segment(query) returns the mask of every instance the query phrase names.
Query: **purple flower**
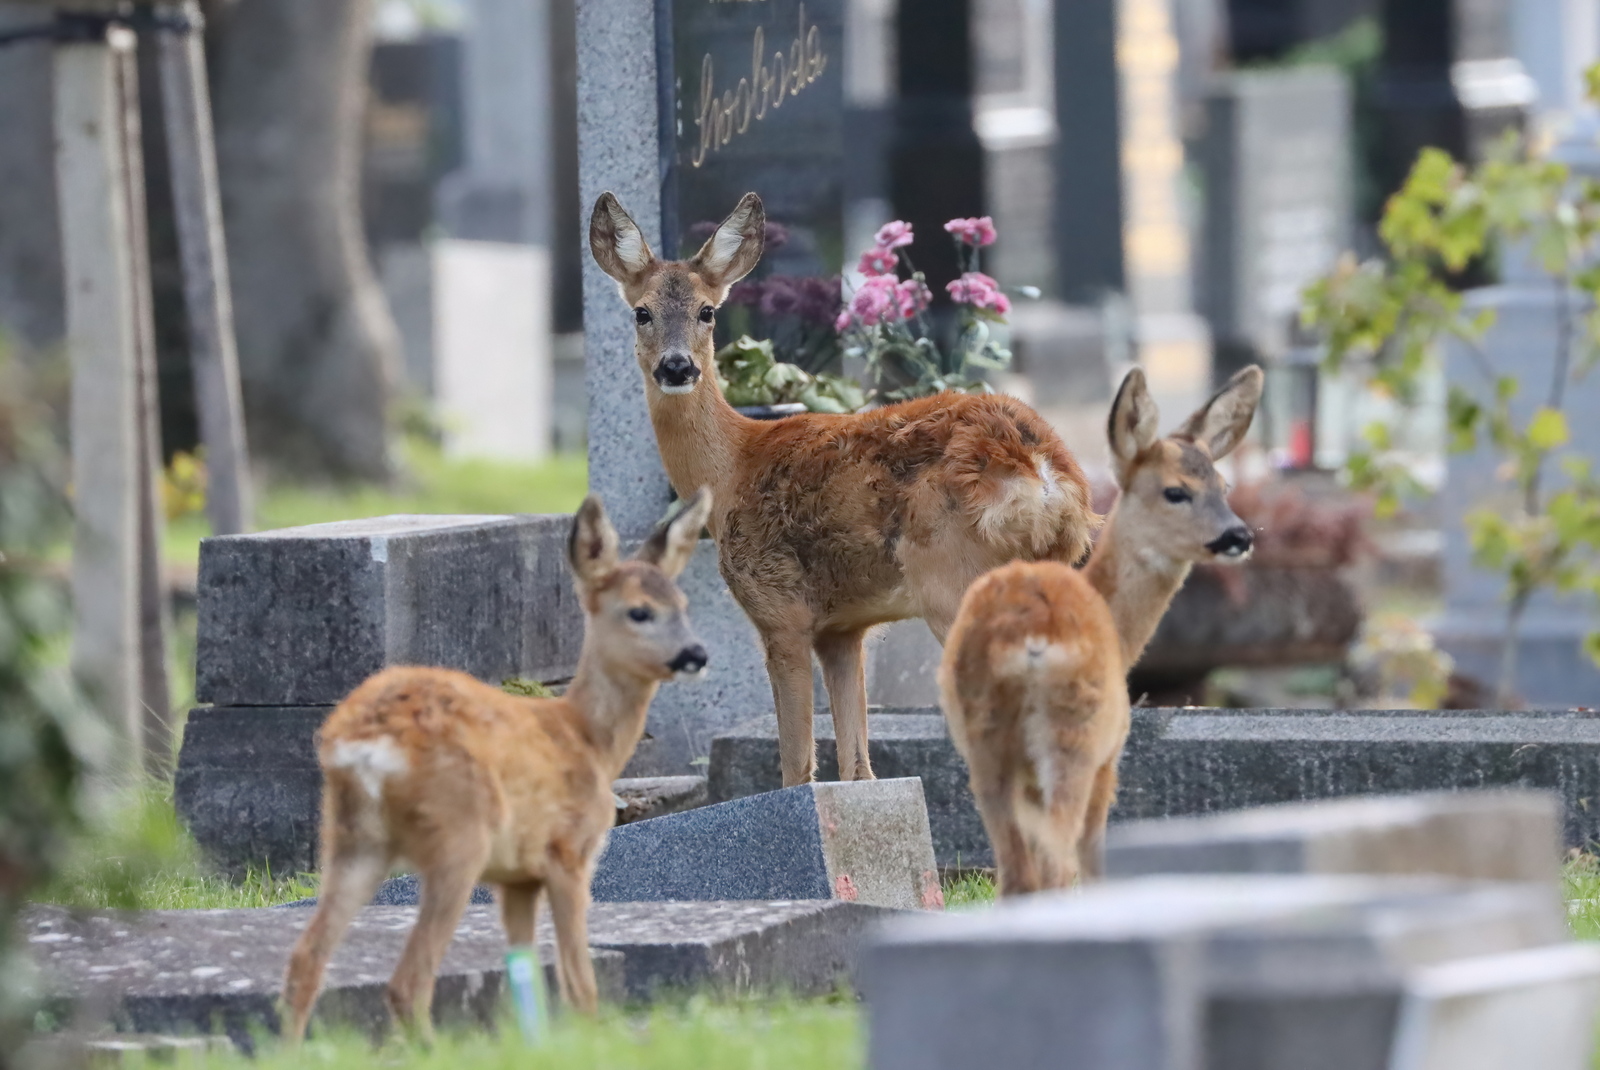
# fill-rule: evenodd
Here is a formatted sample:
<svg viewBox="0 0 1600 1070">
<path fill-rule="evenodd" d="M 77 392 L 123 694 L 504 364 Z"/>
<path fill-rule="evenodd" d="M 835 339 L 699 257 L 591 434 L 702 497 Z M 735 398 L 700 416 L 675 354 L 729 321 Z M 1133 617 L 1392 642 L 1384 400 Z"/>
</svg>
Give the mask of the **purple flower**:
<svg viewBox="0 0 1600 1070">
<path fill-rule="evenodd" d="M 803 320 L 825 326 L 833 321 L 842 301 L 841 280 L 839 276 L 823 277 L 810 276 L 795 280 L 802 299 L 799 315 Z"/>
<path fill-rule="evenodd" d="M 914 238 L 911 224 L 904 221 L 896 220 L 885 224 L 877 231 L 874 241 L 877 246 L 890 250 L 913 244 Z"/>
<path fill-rule="evenodd" d="M 781 224 L 770 220 L 765 223 L 764 232 L 764 250 L 769 251 L 774 251 L 786 244 L 790 236 L 789 228 Z"/>
<path fill-rule="evenodd" d="M 751 279 L 745 279 L 735 284 L 730 290 L 726 302 L 731 305 L 741 306 L 758 307 L 762 302 L 764 287 L 762 282 Z"/>
<path fill-rule="evenodd" d="M 760 303 L 761 312 L 767 317 L 779 317 L 793 314 L 799 311 L 802 301 L 802 295 L 795 284 L 796 280 L 783 276 L 772 276 L 767 279 Z"/>
</svg>

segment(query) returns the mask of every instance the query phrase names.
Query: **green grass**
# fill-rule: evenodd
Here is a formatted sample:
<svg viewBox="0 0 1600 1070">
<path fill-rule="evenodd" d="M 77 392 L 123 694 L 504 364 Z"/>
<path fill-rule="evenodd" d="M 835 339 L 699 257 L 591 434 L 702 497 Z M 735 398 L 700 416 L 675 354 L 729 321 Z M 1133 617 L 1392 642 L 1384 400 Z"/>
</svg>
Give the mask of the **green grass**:
<svg viewBox="0 0 1600 1070">
<path fill-rule="evenodd" d="M 433 446 L 411 439 L 401 447 L 402 473 L 390 488 L 371 485 L 315 486 L 275 485 L 266 487 L 257 501 L 256 529 L 262 530 L 399 513 L 467 514 L 556 513 L 575 511 L 587 490 L 586 458 L 580 454 L 560 454 L 538 465 L 477 460 L 463 461 L 446 459 Z M 168 562 L 193 565 L 198 559 L 199 540 L 211 532 L 202 514 L 189 514 L 168 524 L 164 551 Z"/>
<path fill-rule="evenodd" d="M 995 900 L 995 882 L 991 875 L 984 871 L 968 870 L 947 878 L 942 882 L 946 908 L 960 908 L 987 905 Z"/>
<path fill-rule="evenodd" d="M 262 871 L 250 871 L 241 882 L 233 882 L 206 866 L 192 837 L 177 818 L 170 796 L 162 788 L 143 786 L 107 792 L 93 804 L 91 832 L 74 844 L 65 865 L 52 883 L 33 896 L 35 901 L 85 909 L 182 909 L 267 907 L 317 894 L 317 880 L 311 875 L 276 875 Z"/>
<path fill-rule="evenodd" d="M 471 1067 L 475 1070 L 780 1070 L 851 1070 L 865 1065 L 860 1012 L 853 1003 L 835 1000 L 719 1002 L 697 996 L 678 1006 L 657 1007 L 646 1014 L 607 1013 L 597 1022 L 560 1019 L 542 1044 L 527 1046 L 509 1023 L 494 1034 L 472 1029 L 443 1033 L 431 1051 L 393 1041 L 376 1053 L 363 1038 L 349 1037 L 313 1041 L 298 1052 L 270 1045 L 251 1062 L 234 1055 L 207 1059 L 194 1065 L 275 1070 L 374 1067 L 437 1070 Z"/>
</svg>

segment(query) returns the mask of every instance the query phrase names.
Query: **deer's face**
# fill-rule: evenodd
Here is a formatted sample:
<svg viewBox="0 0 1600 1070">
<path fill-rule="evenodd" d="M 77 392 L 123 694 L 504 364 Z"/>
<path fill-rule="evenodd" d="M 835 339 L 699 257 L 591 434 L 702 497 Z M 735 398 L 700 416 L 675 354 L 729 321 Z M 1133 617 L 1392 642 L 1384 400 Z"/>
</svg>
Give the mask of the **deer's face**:
<svg viewBox="0 0 1600 1070">
<path fill-rule="evenodd" d="M 705 649 L 697 639 L 688 616 L 686 599 L 674 581 L 691 558 L 710 510 L 710 492 L 702 488 L 672 521 L 659 527 L 630 560 L 619 559 L 617 536 L 597 496 L 587 498 L 575 517 L 569 541 L 569 561 L 586 614 L 585 658 L 594 656 L 609 674 L 652 680 L 701 675 L 709 660 Z"/>
<path fill-rule="evenodd" d="M 591 216 L 590 247 L 597 264 L 616 282 L 623 299 L 630 307 L 636 331 L 636 354 L 650 389 L 667 396 L 692 394 L 713 376 L 713 337 L 716 312 L 733 284 L 754 268 L 761 255 L 766 224 L 760 199 L 752 193 L 745 196 L 694 257 L 680 262 L 662 262 L 654 256 L 637 225 L 609 192 L 598 198 Z"/>
<path fill-rule="evenodd" d="M 1252 366 L 1240 371 L 1172 436 L 1156 438 L 1159 415 L 1140 369 L 1129 373 L 1114 400 L 1109 425 L 1111 453 L 1122 494 L 1117 506 L 1119 530 L 1142 553 L 1158 554 L 1176 563 L 1242 559 L 1253 547 L 1253 534 L 1227 504 L 1228 487 L 1215 464 L 1244 440 L 1261 395 L 1263 377 L 1259 368 Z"/>
<path fill-rule="evenodd" d="M 711 366 L 716 309 L 723 297 L 700 276 L 681 264 L 661 265 L 634 300 L 632 312 L 636 331 L 636 356 L 648 382 L 665 395 L 679 395 L 693 393 L 704 376 L 715 375 Z"/>
</svg>

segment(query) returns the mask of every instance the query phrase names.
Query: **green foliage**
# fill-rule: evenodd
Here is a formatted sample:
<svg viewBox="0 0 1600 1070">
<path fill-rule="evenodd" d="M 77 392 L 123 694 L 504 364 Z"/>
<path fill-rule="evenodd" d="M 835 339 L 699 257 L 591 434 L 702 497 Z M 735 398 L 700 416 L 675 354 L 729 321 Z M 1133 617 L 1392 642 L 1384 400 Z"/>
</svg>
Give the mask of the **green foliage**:
<svg viewBox="0 0 1600 1070">
<path fill-rule="evenodd" d="M 1515 680 L 1515 631 L 1525 606 L 1538 590 L 1600 592 L 1600 486 L 1587 459 L 1573 453 L 1563 400 L 1572 379 L 1594 362 L 1600 342 L 1600 183 L 1573 177 L 1563 165 L 1537 156 L 1511 136 L 1481 163 L 1469 169 L 1438 149 L 1424 149 L 1401 190 L 1390 199 L 1378 229 L 1388 257 L 1359 264 L 1349 255 L 1305 294 L 1302 319 L 1326 339 L 1325 368 L 1336 373 L 1349 362 L 1361 362 L 1372 390 L 1398 403 L 1397 425 L 1411 417 L 1424 375 L 1437 365 L 1440 343 L 1451 339 L 1472 356 L 1477 379 L 1451 383 L 1446 411 L 1449 447 L 1455 453 L 1487 449 L 1499 457 L 1503 489 L 1488 488 L 1483 503 L 1465 516 L 1476 564 L 1505 576 L 1509 622 L 1499 691 L 1508 699 Z M 1468 315 L 1452 282 L 1475 264 L 1511 246 L 1527 250 L 1561 296 L 1558 350 L 1540 405 L 1521 417 L 1513 409 L 1520 383 L 1492 369 L 1479 341 L 1492 323 L 1491 312 Z M 1367 447 L 1351 455 L 1345 472 L 1352 487 L 1373 493 L 1381 516 L 1424 490 L 1392 453 L 1393 425 L 1378 423 L 1364 430 Z M 1600 663 L 1599 632 L 1584 647 Z M 1566 477 L 1558 485 L 1549 478 L 1554 470 Z"/>
<path fill-rule="evenodd" d="M 823 373 L 813 375 L 794 365 L 777 361 L 772 340 L 758 341 L 745 334 L 720 350 L 716 356 L 719 384 L 726 399 L 733 406 L 748 406 L 802 403 L 811 412 L 838 413 L 854 412 L 865 404 L 865 395 L 858 385 L 841 377 Z"/>
<path fill-rule="evenodd" d="M 502 690 L 510 694 L 526 697 L 541 698 L 549 698 L 554 697 L 553 692 L 541 682 L 523 677 L 507 677 L 501 683 Z"/>
<path fill-rule="evenodd" d="M 178 819 L 168 790 L 150 785 L 104 793 L 89 802 L 89 831 L 73 843 L 54 879 L 31 896 L 32 900 L 83 909 L 182 909 L 264 907 L 316 895 L 316 880 L 308 875 L 273 876 L 269 871 L 252 871 L 237 885 L 207 867 L 194 841 Z"/>
<path fill-rule="evenodd" d="M 69 619 L 65 586 L 39 564 L 49 547 L 63 539 L 67 523 L 62 452 L 54 436 L 52 415 L 37 401 L 38 391 L 27 372 L 0 348 L 0 1065 L 5 1063 L 30 1015 L 21 982 L 26 973 L 11 942 L 12 920 L 28 894 L 60 865 L 71 833 L 82 823 L 77 794 L 81 779 L 108 751 L 110 743 L 69 682 L 59 653 Z"/>
<path fill-rule="evenodd" d="M 943 881 L 943 891 L 947 909 L 989 905 L 996 900 L 996 885 L 993 876 L 983 871 L 966 871 Z"/>
</svg>

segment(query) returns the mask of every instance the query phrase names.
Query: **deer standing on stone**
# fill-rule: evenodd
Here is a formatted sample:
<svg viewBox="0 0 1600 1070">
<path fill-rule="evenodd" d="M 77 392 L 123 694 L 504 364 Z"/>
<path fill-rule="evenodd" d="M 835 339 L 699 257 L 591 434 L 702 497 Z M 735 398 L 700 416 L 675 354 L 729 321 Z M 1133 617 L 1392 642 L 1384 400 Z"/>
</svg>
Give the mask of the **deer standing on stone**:
<svg viewBox="0 0 1600 1070">
<path fill-rule="evenodd" d="M 967 584 L 987 570 L 1017 558 L 1076 562 L 1099 524 L 1082 471 L 1053 430 L 1025 404 L 1011 397 L 946 393 L 854 415 L 802 414 L 771 422 L 744 418 L 725 401 L 717 383 L 713 338 L 716 310 L 762 255 L 765 220 L 760 198 L 748 193 L 692 259 L 670 262 L 656 259 L 637 225 L 609 192 L 599 197 L 591 216 L 590 247 L 597 264 L 614 279 L 636 322 L 636 357 L 644 376 L 649 412 L 666 474 L 680 496 L 707 485 L 716 500 L 709 524 L 728 588 L 760 633 L 774 696 L 784 786 L 807 782 L 814 776 L 812 653 L 820 660 L 835 727 L 842 779 L 870 779 L 862 641 L 870 627 L 920 616 L 943 642 Z"/>
<path fill-rule="evenodd" d="M 1109 425 L 1110 447 L 1120 495 L 1082 572 L 1057 562 L 1013 563 L 982 576 L 967 591 L 945 648 L 939 675 L 942 702 L 953 740 L 969 766 L 970 785 L 994 851 L 1002 896 L 1071 886 L 1079 875 L 1100 876 L 1104 830 L 1117 785 L 1117 766 L 1131 722 L 1126 672 L 1137 661 L 1194 562 L 1242 559 L 1252 547 L 1252 533 L 1227 504 L 1227 486 L 1213 465 L 1242 441 L 1261 397 L 1263 374 L 1253 366 L 1240 371 L 1172 436 L 1157 439 L 1158 411 L 1137 368 L 1126 377 L 1113 404 Z"/>
<path fill-rule="evenodd" d="M 396 863 L 408 861 L 422 878 L 419 915 L 388 989 L 388 1003 L 397 1020 L 428 1035 L 435 973 L 477 882 L 495 884 L 509 945 L 533 946 L 538 899 L 548 893 L 558 946 L 557 974 L 564 1004 L 588 1015 L 597 1010 L 597 988 L 586 939 L 592 870 L 616 815 L 612 785 L 643 735 L 648 706 L 660 682 L 704 669 L 708 657 L 691 630 L 684 597 L 673 581 L 689 561 L 712 504 L 703 490 L 670 523 L 662 525 L 631 560 L 619 561 L 618 538 L 598 497 L 589 496 L 574 519 L 568 555 L 587 623 L 575 677 L 561 698 L 517 697 L 459 672 L 434 668 L 388 668 L 365 681 L 335 709 L 320 732 L 319 759 L 324 775 L 321 857 L 323 882 L 315 914 L 292 952 L 284 988 L 289 1038 L 303 1037 L 328 960 L 352 921 Z"/>
</svg>

